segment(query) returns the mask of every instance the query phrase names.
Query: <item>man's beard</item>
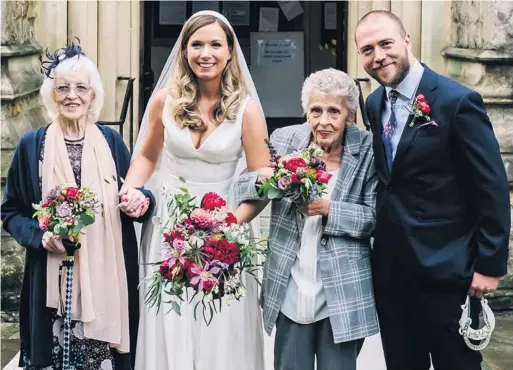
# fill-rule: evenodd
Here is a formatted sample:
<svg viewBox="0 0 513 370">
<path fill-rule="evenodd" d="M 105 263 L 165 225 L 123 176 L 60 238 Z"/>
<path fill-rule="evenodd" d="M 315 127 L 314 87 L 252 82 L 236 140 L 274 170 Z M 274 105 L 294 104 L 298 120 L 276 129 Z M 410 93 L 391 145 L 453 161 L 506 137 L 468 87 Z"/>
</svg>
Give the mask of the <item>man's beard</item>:
<svg viewBox="0 0 513 370">
<path fill-rule="evenodd" d="M 409 72 L 410 66 L 406 55 L 405 57 L 400 59 L 397 65 L 398 69 L 398 73 L 394 79 L 390 81 L 386 81 L 379 77 L 378 72 L 372 70 L 367 72 L 378 82 L 382 85 L 386 87 L 397 87 L 404 79 Z"/>
</svg>

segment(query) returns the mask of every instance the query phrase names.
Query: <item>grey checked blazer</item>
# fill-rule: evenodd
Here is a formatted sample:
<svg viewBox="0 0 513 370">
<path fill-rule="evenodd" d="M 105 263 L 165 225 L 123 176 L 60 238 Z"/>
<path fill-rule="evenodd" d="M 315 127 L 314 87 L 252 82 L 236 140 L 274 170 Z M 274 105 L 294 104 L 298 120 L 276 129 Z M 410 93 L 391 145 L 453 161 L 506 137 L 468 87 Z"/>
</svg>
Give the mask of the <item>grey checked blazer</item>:
<svg viewBox="0 0 513 370">
<path fill-rule="evenodd" d="M 375 188 L 377 183 L 372 146 L 372 137 L 370 133 L 362 131 L 355 126 L 346 126 L 344 150 L 341 166 L 331 198 L 329 216 L 323 220 L 324 230 L 318 247 L 323 284 L 335 343 L 344 342 L 366 337 L 378 333 L 378 324 L 374 301 L 370 261 L 370 237 L 375 225 Z M 288 198 L 272 201 L 271 222 L 269 240 L 270 253 L 265 262 L 263 288 L 263 313 L 265 330 L 270 335 L 274 326 L 284 298 L 292 267 L 299 250 L 304 223 L 304 217 L 296 212 L 289 212 L 292 204 Z M 277 129 L 271 136 L 270 140 L 279 155 L 283 155 L 305 149 L 309 143 L 311 129 L 308 123 Z M 238 202 L 260 199 L 255 186 L 257 178 L 256 172 L 243 174 L 239 179 L 236 188 Z"/>
</svg>

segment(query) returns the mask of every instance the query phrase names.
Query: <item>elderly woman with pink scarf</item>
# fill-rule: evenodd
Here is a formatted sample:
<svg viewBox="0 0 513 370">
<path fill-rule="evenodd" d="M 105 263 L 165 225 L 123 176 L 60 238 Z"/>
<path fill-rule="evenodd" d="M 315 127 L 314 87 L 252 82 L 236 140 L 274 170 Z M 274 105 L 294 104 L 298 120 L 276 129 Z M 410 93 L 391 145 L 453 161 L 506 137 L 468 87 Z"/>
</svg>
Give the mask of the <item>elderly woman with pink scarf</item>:
<svg viewBox="0 0 513 370">
<path fill-rule="evenodd" d="M 80 237 L 81 248 L 75 254 L 75 272 L 73 281 L 71 363 L 76 370 L 131 369 L 135 350 L 138 319 L 138 293 L 137 244 L 133 221 L 143 221 L 151 215 L 154 199 L 150 192 L 143 189 L 128 188 L 120 197 L 118 193 L 130 162 L 130 155 L 120 135 L 112 129 L 96 124 L 103 105 L 103 89 L 97 67 L 82 51 L 78 45 L 70 44 L 51 55 L 44 69 L 45 77 L 41 90 L 42 99 L 52 119 L 52 124 L 24 134 L 16 150 L 8 173 L 1 213 L 3 227 L 26 251 L 25 271 L 20 299 L 20 329 L 21 347 L 20 366 L 30 370 L 62 369 L 63 339 L 63 322 L 60 301 L 64 299 L 59 288 L 59 264 L 67 257 L 60 237 L 42 229 L 33 215 L 32 204 L 40 202 L 55 185 L 87 186 L 99 197 L 103 211 L 97 214 L 95 223 L 86 228 L 86 234 Z"/>
</svg>

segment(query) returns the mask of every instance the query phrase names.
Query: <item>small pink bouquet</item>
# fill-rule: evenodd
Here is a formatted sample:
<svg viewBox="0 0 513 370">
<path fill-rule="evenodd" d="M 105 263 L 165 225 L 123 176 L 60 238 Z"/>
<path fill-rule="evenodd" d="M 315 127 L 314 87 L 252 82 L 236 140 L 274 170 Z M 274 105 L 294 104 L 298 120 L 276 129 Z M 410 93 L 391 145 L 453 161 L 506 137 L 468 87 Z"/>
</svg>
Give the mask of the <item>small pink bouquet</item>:
<svg viewBox="0 0 513 370">
<path fill-rule="evenodd" d="M 290 198 L 294 204 L 299 204 L 306 203 L 324 195 L 327 190 L 327 185 L 332 175 L 326 171 L 326 165 L 321 159 L 323 150 L 311 144 L 308 148 L 301 152 L 297 152 L 278 157 L 274 148 L 271 143 L 267 141 L 271 154 L 271 161 L 270 166 L 274 171 L 274 175 L 268 179 L 263 180 L 261 183 L 257 184 L 259 195 L 266 195 L 268 199 L 280 199 L 284 197 Z"/>
<path fill-rule="evenodd" d="M 204 195 L 199 206 L 196 205 L 196 198 L 190 195 L 187 189 L 182 187 L 180 193 L 174 194 L 169 206 L 170 218 L 163 224 L 162 231 L 163 259 L 154 265 L 159 265 L 159 270 L 146 279 L 151 279 L 145 298 L 146 304 L 161 308 L 163 293 L 169 297 L 170 310 L 181 313 L 180 304 L 187 299 L 190 304 L 199 293 L 202 298 L 194 305 L 194 318 L 197 319 L 197 309 L 201 305 L 205 323 L 209 325 L 218 309 L 221 310 L 224 297 L 228 302 L 241 299 L 245 294 L 241 274 L 246 273 L 256 278 L 256 273 L 261 266 L 254 263 L 255 257 L 266 253 L 266 247 L 259 241 L 253 241 L 250 236 L 249 224 L 239 225 L 233 213 L 227 211 L 225 200 L 216 193 L 211 192 Z M 188 288 L 192 288 L 194 293 L 189 300 Z M 162 226 L 159 219 L 157 224 Z"/>
<path fill-rule="evenodd" d="M 85 227 L 95 222 L 95 216 L 100 204 L 95 194 L 87 187 L 58 186 L 49 191 L 47 197 L 37 204 L 33 204 L 33 208 L 37 211 L 32 216 L 38 219 L 39 226 L 42 230 L 51 232 L 62 237 L 67 237 L 71 236 L 75 241 L 82 234 Z"/>
</svg>

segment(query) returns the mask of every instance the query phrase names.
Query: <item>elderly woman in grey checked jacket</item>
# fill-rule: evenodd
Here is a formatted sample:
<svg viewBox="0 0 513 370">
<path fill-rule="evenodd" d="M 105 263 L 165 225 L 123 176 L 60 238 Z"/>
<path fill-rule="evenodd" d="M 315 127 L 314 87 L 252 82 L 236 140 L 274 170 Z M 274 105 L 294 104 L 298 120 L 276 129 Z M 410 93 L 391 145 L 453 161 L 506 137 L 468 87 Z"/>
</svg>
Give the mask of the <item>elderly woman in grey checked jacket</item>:
<svg viewBox="0 0 513 370">
<path fill-rule="evenodd" d="M 374 302 L 370 261 L 371 244 L 370 239 L 375 223 L 375 188 L 377 183 L 371 135 L 353 125 L 358 103 L 358 91 L 354 81 L 341 71 L 328 69 L 312 73 L 305 81 L 302 91 L 302 103 L 308 123 L 277 129 L 269 139 L 279 155 L 300 151 L 315 143 L 324 149 L 323 159 L 329 172 L 333 175 L 328 184 L 328 194 L 303 206 L 301 212 L 290 212 L 292 204 L 288 198 L 272 201 L 271 222 L 269 241 L 270 254 L 265 264 L 262 299 L 265 330 L 270 335 L 276 323 L 275 356 L 275 369 L 313 370 L 316 356 L 318 370 L 356 369 L 356 360 L 365 337 L 378 333 L 378 325 Z M 263 168 L 258 171 L 245 174 L 237 184 L 238 202 L 262 199 L 260 210 L 268 203 L 257 194 L 256 183 L 272 175 L 272 168 Z"/>
</svg>

